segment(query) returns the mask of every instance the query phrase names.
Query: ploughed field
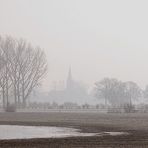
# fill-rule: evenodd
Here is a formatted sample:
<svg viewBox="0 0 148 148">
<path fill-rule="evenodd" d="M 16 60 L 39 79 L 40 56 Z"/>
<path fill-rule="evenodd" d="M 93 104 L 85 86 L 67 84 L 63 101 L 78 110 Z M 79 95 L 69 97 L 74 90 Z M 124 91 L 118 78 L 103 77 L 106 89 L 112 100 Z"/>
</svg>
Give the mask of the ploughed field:
<svg viewBox="0 0 148 148">
<path fill-rule="evenodd" d="M 38 126 L 40 125 L 47 126 L 51 126 L 70 127 L 77 128 L 82 130 L 82 132 L 98 133 L 102 131 L 105 132 L 128 132 L 130 135 L 111 136 L 107 135 L 103 136 L 83 137 L 59 138 L 45 138 L 35 139 L 13 140 L 0 140 L 0 147 L 19 148 L 27 148 L 31 147 L 36 148 L 74 148 L 90 148 L 88 147 L 95 148 L 113 148 L 117 147 L 122 148 L 148 148 L 148 114 L 133 113 L 131 114 L 113 114 L 107 113 L 109 114 L 91 113 L 69 113 L 55 112 L 57 113 L 51 112 L 53 113 L 0 113 L 0 124 L 4 124 L 4 125 L 8 124 L 23 125 L 34 125 Z"/>
</svg>

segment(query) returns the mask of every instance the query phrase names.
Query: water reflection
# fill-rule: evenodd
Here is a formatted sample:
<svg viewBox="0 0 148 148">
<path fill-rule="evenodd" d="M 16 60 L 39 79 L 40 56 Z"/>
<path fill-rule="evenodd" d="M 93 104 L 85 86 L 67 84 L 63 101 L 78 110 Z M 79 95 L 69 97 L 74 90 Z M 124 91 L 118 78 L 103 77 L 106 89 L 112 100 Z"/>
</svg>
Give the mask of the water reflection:
<svg viewBox="0 0 148 148">
<path fill-rule="evenodd" d="M 113 136 L 125 134 L 124 132 L 109 132 L 91 133 L 81 133 L 79 129 L 71 128 L 59 127 L 41 126 L 29 126 L 11 125 L 0 125 L 0 139 L 23 139 L 40 138 L 58 138 L 67 137 L 84 136 L 100 136 L 111 135 Z"/>
<path fill-rule="evenodd" d="M 58 127 L 35 126 L 27 126 L 9 125 L 0 125 L 0 139 L 22 139 L 39 138 L 60 138 L 65 137 L 82 136 L 93 136 L 97 134 L 95 133 L 79 133 L 81 132 L 77 129 L 72 128 Z"/>
</svg>

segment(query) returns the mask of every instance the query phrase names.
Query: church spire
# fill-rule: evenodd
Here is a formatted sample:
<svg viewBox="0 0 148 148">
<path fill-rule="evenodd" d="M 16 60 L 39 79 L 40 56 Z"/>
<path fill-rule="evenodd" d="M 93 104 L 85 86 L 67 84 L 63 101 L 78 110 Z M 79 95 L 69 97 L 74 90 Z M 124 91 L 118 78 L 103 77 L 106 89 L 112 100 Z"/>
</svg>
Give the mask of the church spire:
<svg viewBox="0 0 148 148">
<path fill-rule="evenodd" d="M 71 89 L 72 88 L 73 82 L 72 77 L 71 66 L 70 66 L 68 74 L 67 83 L 67 89 Z"/>
</svg>

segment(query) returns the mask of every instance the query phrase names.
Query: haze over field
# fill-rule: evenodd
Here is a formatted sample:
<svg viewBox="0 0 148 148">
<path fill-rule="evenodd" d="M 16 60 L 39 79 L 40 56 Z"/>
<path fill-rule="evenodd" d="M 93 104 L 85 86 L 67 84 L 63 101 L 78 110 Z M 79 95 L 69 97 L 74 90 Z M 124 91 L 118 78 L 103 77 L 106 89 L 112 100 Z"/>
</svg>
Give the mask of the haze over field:
<svg viewBox="0 0 148 148">
<path fill-rule="evenodd" d="M 48 147 L 73 148 L 84 147 L 91 148 L 95 147 L 100 148 L 118 147 L 123 148 L 128 147 L 133 148 L 148 147 L 148 62 L 148 21 L 147 17 L 148 11 L 148 0 L 0 0 L 0 134 L 0 147 L 12 147 L 35 148 Z"/>
<path fill-rule="evenodd" d="M 148 82 L 148 65 L 147 67 L 148 59 L 147 57 L 148 53 L 148 46 L 147 42 L 148 36 L 148 23 L 147 19 L 148 9 L 147 10 L 148 1 L 144 0 L 101 0 L 33 0 L 12 0 L 14 1 L 6 0 L 0 0 L 0 35 L 11 35 L 18 38 L 23 37 L 32 43 L 32 44 L 41 46 L 45 51 L 47 55 L 49 64 L 49 68 L 48 81 L 46 80 L 44 88 L 47 90 L 51 87 L 52 81 L 58 81 L 66 79 L 69 66 L 71 65 L 73 75 L 76 80 L 82 80 L 90 86 L 92 87 L 95 81 L 97 81 L 105 77 L 114 77 L 124 81 L 131 80 L 136 82 L 143 88 Z"/>
</svg>

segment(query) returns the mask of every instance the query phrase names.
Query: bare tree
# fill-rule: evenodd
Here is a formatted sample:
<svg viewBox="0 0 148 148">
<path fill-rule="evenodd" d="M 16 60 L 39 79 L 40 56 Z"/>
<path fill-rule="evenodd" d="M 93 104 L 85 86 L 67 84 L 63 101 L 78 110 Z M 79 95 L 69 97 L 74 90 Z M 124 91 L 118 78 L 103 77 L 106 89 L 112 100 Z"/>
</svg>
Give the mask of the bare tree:
<svg viewBox="0 0 148 148">
<path fill-rule="evenodd" d="M 21 84 L 22 94 L 23 104 L 25 107 L 26 103 L 26 100 L 29 96 L 34 88 L 38 85 L 39 85 L 44 75 L 46 74 L 47 70 L 47 64 L 44 52 L 39 48 L 32 50 L 32 47 L 28 46 L 26 49 L 26 52 L 24 52 L 24 57 L 23 59 L 24 61 L 20 67 L 22 67 L 20 71 L 21 71 Z"/>
<path fill-rule="evenodd" d="M 132 104 L 132 100 L 138 99 L 141 95 L 141 91 L 137 84 L 133 82 L 123 82 L 116 80 L 118 79 L 112 79 L 106 78 L 96 83 L 95 84 L 95 94 L 97 98 L 101 98 L 105 99 L 105 105 L 108 102 L 113 105 L 118 105 L 129 104 L 127 103 Z"/>
<path fill-rule="evenodd" d="M 2 91 L 3 97 L 3 105 L 8 104 L 9 102 L 9 95 L 13 95 L 14 97 L 14 102 L 16 106 L 23 104 L 24 108 L 26 105 L 26 101 L 29 96 L 34 88 L 38 85 L 39 85 L 42 79 L 45 75 L 47 71 L 47 63 L 45 55 L 42 49 L 38 47 L 34 48 L 28 43 L 24 40 L 20 39 L 21 40 L 17 40 L 11 37 L 7 37 L 0 40 L 0 60 L 1 58 L 0 71 L 1 74 L 0 79 L 0 86 Z"/>
<path fill-rule="evenodd" d="M 148 97 L 148 85 L 146 85 L 144 90 L 143 91 L 143 97 L 147 99 Z"/>
<path fill-rule="evenodd" d="M 10 85 L 11 87 L 11 82 L 8 80 L 10 80 L 9 77 L 10 79 L 9 74 L 9 63 L 7 59 L 7 58 L 9 54 L 10 48 L 11 50 L 13 45 L 10 38 L 5 39 L 1 38 L 0 46 L 1 54 L 1 76 L 0 83 L 2 90 L 3 102 L 3 106 L 4 108 L 7 104 L 8 106 L 9 93 Z"/>
<path fill-rule="evenodd" d="M 140 88 L 135 82 L 129 81 L 127 82 L 125 82 L 126 88 L 125 86 L 126 90 L 125 88 L 126 97 L 128 98 L 130 106 L 131 104 L 132 106 L 132 101 L 135 100 L 136 100 L 140 97 L 142 92 Z"/>
<path fill-rule="evenodd" d="M 115 91 L 115 87 L 117 90 L 117 85 L 119 85 L 119 81 L 117 79 L 113 79 L 105 78 L 104 79 L 100 81 L 95 83 L 95 92 L 96 92 L 95 94 L 97 98 L 103 98 L 105 101 L 105 105 L 107 105 L 107 102 L 114 104 L 114 99 L 116 99 L 117 93 L 117 91 Z"/>
</svg>

